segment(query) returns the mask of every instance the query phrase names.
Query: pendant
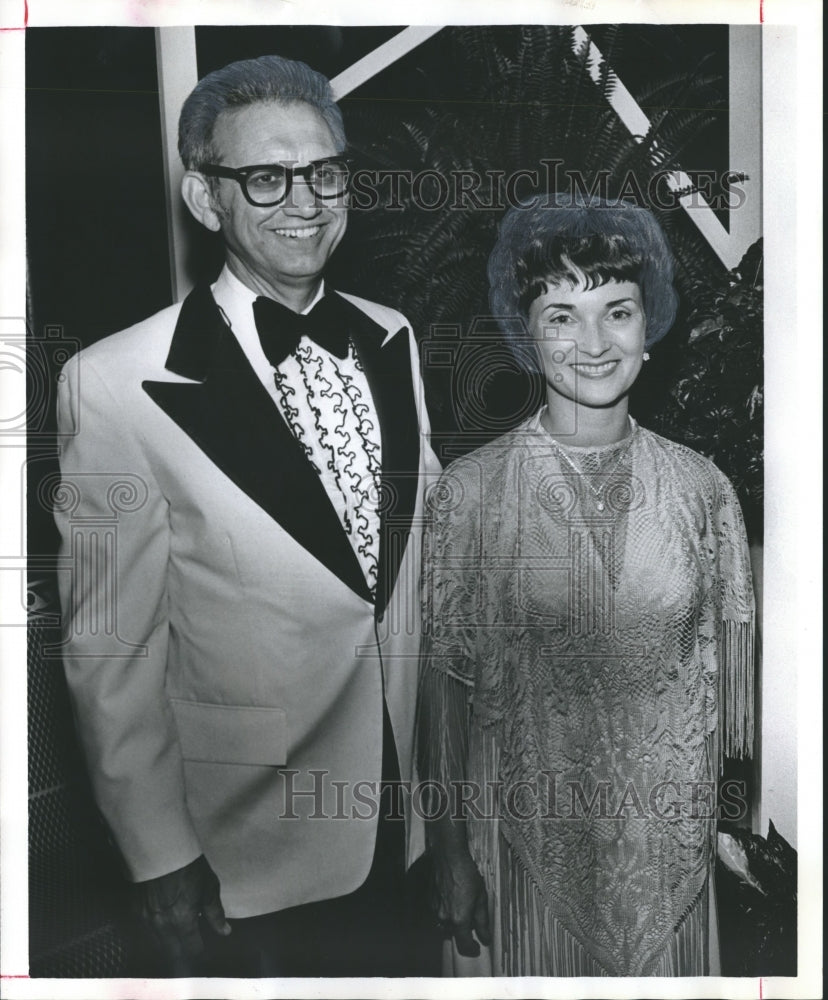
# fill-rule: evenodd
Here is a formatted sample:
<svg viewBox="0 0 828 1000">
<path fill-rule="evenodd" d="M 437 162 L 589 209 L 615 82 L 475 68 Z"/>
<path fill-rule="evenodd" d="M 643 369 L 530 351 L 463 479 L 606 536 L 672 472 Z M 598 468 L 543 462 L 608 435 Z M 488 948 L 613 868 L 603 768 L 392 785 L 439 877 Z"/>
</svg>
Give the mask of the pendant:
<svg viewBox="0 0 828 1000">
<path fill-rule="evenodd" d="M 598 500 L 596 504 L 598 512 L 603 512 L 605 508 L 604 502 L 602 500 Z"/>
</svg>

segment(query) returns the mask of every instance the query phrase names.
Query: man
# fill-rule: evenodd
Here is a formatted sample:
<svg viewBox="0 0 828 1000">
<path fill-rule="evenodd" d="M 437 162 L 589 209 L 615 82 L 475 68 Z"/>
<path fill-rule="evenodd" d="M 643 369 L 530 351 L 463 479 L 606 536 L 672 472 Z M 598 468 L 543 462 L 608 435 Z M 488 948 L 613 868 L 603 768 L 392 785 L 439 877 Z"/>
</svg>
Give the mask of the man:
<svg viewBox="0 0 828 1000">
<path fill-rule="evenodd" d="M 223 238 L 227 262 L 217 281 L 151 318 L 82 351 L 64 369 L 59 401 L 63 482 L 74 503 L 56 510 L 65 555 L 74 560 L 60 593 L 67 621 L 66 672 L 98 802 L 117 840 L 147 918 L 177 975 L 206 970 L 204 951 L 227 958 L 215 971 L 251 975 L 326 975 L 417 974 L 400 905 L 402 872 L 422 851 L 422 832 L 404 796 L 405 827 L 387 804 L 390 781 L 411 778 L 418 621 L 419 532 L 426 476 L 438 468 L 429 446 L 413 336 L 403 316 L 388 308 L 327 289 L 322 276 L 348 222 L 343 122 L 326 79 L 300 63 L 267 57 L 231 65 L 201 80 L 181 110 L 178 148 L 187 169 L 181 192 L 194 218 Z"/>
</svg>

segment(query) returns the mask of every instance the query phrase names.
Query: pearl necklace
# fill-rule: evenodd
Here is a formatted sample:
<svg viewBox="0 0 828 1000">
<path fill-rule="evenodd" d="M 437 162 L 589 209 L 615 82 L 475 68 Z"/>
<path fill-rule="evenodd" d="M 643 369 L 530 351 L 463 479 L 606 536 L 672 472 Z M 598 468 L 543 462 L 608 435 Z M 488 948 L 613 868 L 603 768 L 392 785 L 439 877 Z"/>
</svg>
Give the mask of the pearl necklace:
<svg viewBox="0 0 828 1000">
<path fill-rule="evenodd" d="M 608 472 L 602 473 L 603 481 L 602 485 L 596 489 L 586 474 L 576 466 L 562 447 L 550 433 L 549 437 L 558 455 L 586 485 L 595 498 L 595 504 L 598 511 L 603 513 L 605 506 L 604 493 L 613 475 L 628 452 L 631 446 L 635 430 L 635 423 L 628 417 L 630 432 L 626 439 L 626 442 L 619 452 L 617 457 Z"/>
</svg>

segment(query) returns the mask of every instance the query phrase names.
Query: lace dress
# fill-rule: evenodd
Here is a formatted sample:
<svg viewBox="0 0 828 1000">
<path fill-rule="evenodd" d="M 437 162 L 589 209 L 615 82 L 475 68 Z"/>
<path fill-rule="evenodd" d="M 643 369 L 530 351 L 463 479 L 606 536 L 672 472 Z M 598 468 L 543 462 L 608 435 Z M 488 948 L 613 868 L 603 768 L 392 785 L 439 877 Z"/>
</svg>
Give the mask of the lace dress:
<svg viewBox="0 0 828 1000">
<path fill-rule="evenodd" d="M 749 754 L 753 738 L 753 598 L 746 540 L 739 504 L 727 478 L 706 458 L 633 424 L 630 437 L 604 448 L 561 447 L 541 426 L 539 413 L 521 427 L 450 466 L 432 496 L 425 579 L 426 611 L 420 758 L 423 776 L 463 788 L 470 851 L 486 882 L 495 913 L 494 972 L 507 975 L 698 975 L 707 973 L 708 883 L 715 850 L 715 788 L 722 755 Z"/>
</svg>

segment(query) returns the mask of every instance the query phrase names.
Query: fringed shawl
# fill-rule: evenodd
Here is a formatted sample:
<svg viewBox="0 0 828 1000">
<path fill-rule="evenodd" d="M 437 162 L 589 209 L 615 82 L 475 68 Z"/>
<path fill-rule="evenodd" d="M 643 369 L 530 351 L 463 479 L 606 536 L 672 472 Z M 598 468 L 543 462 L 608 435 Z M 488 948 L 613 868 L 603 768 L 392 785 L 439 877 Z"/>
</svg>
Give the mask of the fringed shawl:
<svg viewBox="0 0 828 1000">
<path fill-rule="evenodd" d="M 469 844 L 499 913 L 500 970 L 511 975 L 686 975 L 704 973 L 708 879 L 714 857 L 716 786 L 723 755 L 750 755 L 753 738 L 753 599 L 747 547 L 739 505 L 730 483 L 712 463 L 692 451 L 634 425 L 632 440 L 599 449 L 568 448 L 566 454 L 583 474 L 577 474 L 535 416 L 515 431 L 450 466 L 433 494 L 424 576 L 426 619 L 420 745 L 421 776 L 444 782 L 464 780 Z"/>
</svg>

